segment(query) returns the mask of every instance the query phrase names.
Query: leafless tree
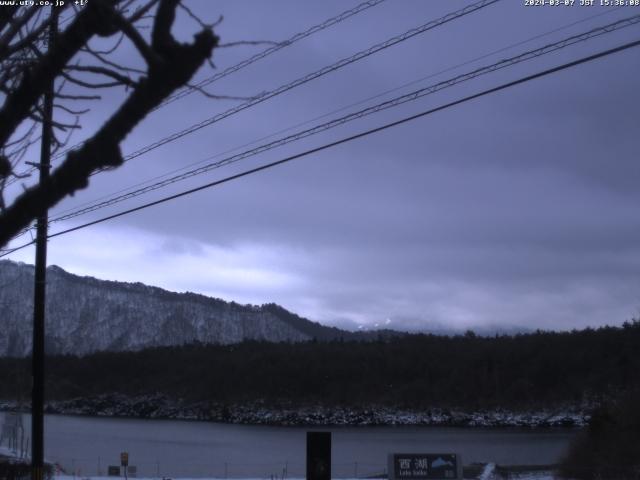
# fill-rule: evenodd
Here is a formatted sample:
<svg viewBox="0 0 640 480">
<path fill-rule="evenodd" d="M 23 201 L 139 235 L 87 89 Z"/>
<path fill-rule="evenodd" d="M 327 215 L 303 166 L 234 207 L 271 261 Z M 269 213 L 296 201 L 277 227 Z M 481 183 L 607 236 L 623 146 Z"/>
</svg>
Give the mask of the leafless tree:
<svg viewBox="0 0 640 480">
<path fill-rule="evenodd" d="M 25 155 L 39 139 L 40 127 L 43 120 L 43 95 L 51 81 L 55 81 L 55 94 L 52 149 L 60 149 L 79 125 L 78 118 L 86 109 L 86 103 L 98 100 L 103 89 L 120 88 L 124 90 L 122 102 L 109 117 L 79 148 L 68 152 L 47 181 L 27 188 L 8 205 L 0 200 L 0 247 L 4 246 L 36 218 L 64 198 L 87 186 L 90 175 L 96 171 L 117 167 L 124 163 L 119 144 L 145 116 L 176 90 L 186 85 L 198 69 L 209 60 L 219 40 L 213 32 L 214 25 L 206 25 L 178 0 L 92 0 L 77 8 L 72 0 L 66 0 L 66 5 L 52 9 L 34 6 L 0 6 L 0 171 L 0 199 L 6 184 L 18 180 Z M 199 27 L 191 43 L 179 43 L 171 32 L 179 8 L 198 21 Z M 140 58 L 140 65 L 128 66 L 116 60 L 112 54 L 124 44 L 131 44 Z M 47 42 L 49 27 L 55 15 L 68 19 L 60 28 L 53 42 Z"/>
</svg>

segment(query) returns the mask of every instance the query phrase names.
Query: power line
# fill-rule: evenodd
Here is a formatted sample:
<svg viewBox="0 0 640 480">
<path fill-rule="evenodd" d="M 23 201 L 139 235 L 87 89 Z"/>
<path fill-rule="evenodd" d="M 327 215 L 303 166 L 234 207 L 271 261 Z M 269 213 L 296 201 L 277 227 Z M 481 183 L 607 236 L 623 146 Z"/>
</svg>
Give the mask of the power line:
<svg viewBox="0 0 640 480">
<path fill-rule="evenodd" d="M 21 245 L 17 247 L 9 249 L 0 249 L 0 258 L 7 256 L 11 254 L 35 243 L 33 240 L 29 242 Z"/>
<path fill-rule="evenodd" d="M 125 162 L 147 153 L 159 147 L 172 142 L 242 111 L 279 95 L 372 55 L 378 52 L 445 24 L 496 3 L 501 0 L 481 0 L 463 8 L 409 30 L 403 33 L 322 68 L 270 91 L 261 94 L 243 103 L 180 131 L 174 133 L 131 153 L 123 158 Z M 56 155 L 56 158 L 66 153 L 66 151 Z M 103 170 L 98 170 L 92 173 L 97 174 Z"/>
<path fill-rule="evenodd" d="M 397 97 L 293 134 L 273 141 L 223 159 L 129 192 L 76 210 L 52 219 L 52 223 L 66 220 L 110 206 L 159 189 L 175 183 L 239 161 L 247 158 L 330 129 L 363 117 L 407 103 L 456 85 L 473 79 L 559 50 L 578 43 L 630 26 L 640 23 L 640 15 L 630 17 L 578 34 L 533 50 L 527 51 L 513 57 L 494 63 Z"/>
<path fill-rule="evenodd" d="M 316 33 L 326 29 L 387 0 L 369 0 L 360 4 L 355 7 L 344 11 L 326 20 L 292 36 L 228 68 L 196 84 L 196 88 L 188 87 L 167 98 L 164 102 L 157 106 L 152 111 L 159 109 L 166 105 L 189 95 L 195 91 L 242 69 L 276 52 Z M 84 143 L 82 142 L 55 155 L 54 159 L 59 158 L 80 147 Z M 20 176 L 28 175 L 36 170 L 34 166 L 20 174 Z M 16 181 L 14 178 L 7 186 Z M 73 17 L 68 17 L 66 21 Z"/>
<path fill-rule="evenodd" d="M 349 136 L 333 142 L 257 167 L 175 194 L 148 203 L 70 228 L 49 235 L 48 238 L 56 237 L 132 213 L 213 187 L 286 163 L 361 138 L 380 132 L 467 102 L 485 96 L 546 76 L 586 63 L 635 47 L 640 46 L 640 40 L 631 42 L 554 67 L 500 85 L 462 98 L 448 103 L 363 132 Z M 30 242 L 11 249 L 9 253 L 0 253 L 0 258 L 34 243 Z"/>
<path fill-rule="evenodd" d="M 262 95 L 190 127 L 158 141 L 130 154 L 124 158 L 125 162 L 144 154 L 165 144 L 169 143 L 250 107 L 281 94 L 296 87 L 353 63 L 411 38 L 496 3 L 501 0 L 480 0 L 422 25 L 409 30 L 403 33 L 339 61 L 275 89 Z M 51 160 L 59 158 L 78 146 L 76 146 L 54 155 Z M 97 170 L 90 175 L 99 173 L 104 170 Z M 23 229 L 22 234 L 29 229 Z"/>
<path fill-rule="evenodd" d="M 154 177 L 118 190 L 111 193 L 63 210 L 58 214 L 64 214 L 113 196 L 130 190 L 188 169 L 205 162 L 258 143 L 262 141 L 322 119 L 332 115 L 366 103 L 370 101 L 398 91 L 426 80 L 454 70 L 519 46 L 590 20 L 615 12 L 624 7 L 616 7 L 605 11 L 597 13 L 523 40 L 444 69 L 396 87 L 387 90 L 359 101 L 313 118 L 288 127 L 233 148 Z M 28 227 L 15 236 L 18 237 L 28 230 Z"/>
<path fill-rule="evenodd" d="M 51 223 L 70 219 L 80 215 L 101 209 L 158 189 L 173 183 L 195 176 L 283 145 L 312 135 L 374 113 L 406 103 L 474 78 L 545 54 L 551 53 L 565 47 L 635 24 L 640 21 L 640 16 L 632 16 L 567 38 L 560 41 L 518 55 L 435 84 L 368 108 L 297 133 L 227 158 L 184 173 L 142 188 L 76 210 L 68 209 L 71 213 L 59 216 L 51 220 Z M 29 230 L 24 228 L 16 237 L 20 236 Z"/>
<path fill-rule="evenodd" d="M 326 20 L 319 24 L 315 25 L 304 31 L 297 33 L 291 37 L 268 48 L 208 78 L 197 83 L 196 87 L 201 88 L 209 85 L 222 78 L 238 71 L 253 63 L 266 57 L 307 37 L 332 26 L 357 14 L 379 4 L 386 0 L 369 0 Z M 193 88 L 187 88 L 169 97 L 160 105 L 155 110 L 160 108 L 177 100 L 185 97 L 198 90 Z"/>
<path fill-rule="evenodd" d="M 439 18 L 428 22 L 357 53 L 349 57 L 344 58 L 335 63 L 320 69 L 258 96 L 232 108 L 157 141 L 142 148 L 124 157 L 123 161 L 126 162 L 138 157 L 164 145 L 172 142 L 242 111 L 288 91 L 360 60 L 378 52 L 457 19 L 496 3 L 501 0 L 481 0 L 449 13 Z M 58 158 L 72 150 L 68 149 L 53 158 Z M 93 172 L 92 176 L 104 171 L 102 168 Z"/>
<path fill-rule="evenodd" d="M 125 157 L 125 162 L 135 158 L 166 144 L 176 140 L 228 117 L 279 95 L 299 86 L 321 77 L 383 50 L 440 26 L 481 9 L 499 1 L 500 0 L 480 0 L 461 9 L 453 12 L 377 44 L 365 50 L 359 52 L 349 57 L 344 58 L 333 64 L 320 69 L 258 96 L 246 102 L 157 141 L 132 153 Z"/>
</svg>

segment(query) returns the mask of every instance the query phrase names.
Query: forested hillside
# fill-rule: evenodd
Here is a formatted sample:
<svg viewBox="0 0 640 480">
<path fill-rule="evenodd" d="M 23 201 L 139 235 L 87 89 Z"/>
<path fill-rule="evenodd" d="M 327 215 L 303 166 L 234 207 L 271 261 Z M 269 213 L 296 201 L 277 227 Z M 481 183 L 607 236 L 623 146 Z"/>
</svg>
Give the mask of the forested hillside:
<svg viewBox="0 0 640 480">
<path fill-rule="evenodd" d="M 163 346 L 183 345 L 195 342 L 222 344 L 231 344 L 249 340 L 280 342 L 339 339 L 352 340 L 369 340 L 379 335 L 394 336 L 402 334 L 394 331 L 352 332 L 322 325 L 299 316 L 273 303 L 262 305 L 243 305 L 193 293 L 177 293 L 138 283 L 108 281 L 71 274 L 56 266 L 49 266 L 47 276 L 46 331 L 46 351 L 52 354 L 87 354 L 99 351 L 127 351 Z M 34 266 L 0 259 L 0 356 L 25 356 L 31 352 L 34 273 Z"/>
<path fill-rule="evenodd" d="M 458 407 L 467 408 L 533 408 L 584 401 L 614 395 L 638 382 L 640 363 L 640 321 L 631 321 L 622 326 L 561 333 L 541 332 L 512 336 L 480 337 L 469 333 L 463 336 L 414 335 L 371 342 L 349 342 L 345 341 L 292 343 L 249 342 L 223 346 L 196 344 L 178 347 L 160 347 L 137 352 L 105 352 L 83 357 L 67 356 L 48 357 L 47 365 L 47 397 L 52 400 L 91 396 L 117 392 L 129 395 L 161 393 L 171 398 L 232 404 L 261 401 L 268 405 L 287 404 L 300 405 L 317 404 L 350 406 L 383 405 L 404 408 Z M 0 359 L 0 398 L 15 398 L 19 387 L 23 396 L 28 398 L 29 359 Z"/>
</svg>

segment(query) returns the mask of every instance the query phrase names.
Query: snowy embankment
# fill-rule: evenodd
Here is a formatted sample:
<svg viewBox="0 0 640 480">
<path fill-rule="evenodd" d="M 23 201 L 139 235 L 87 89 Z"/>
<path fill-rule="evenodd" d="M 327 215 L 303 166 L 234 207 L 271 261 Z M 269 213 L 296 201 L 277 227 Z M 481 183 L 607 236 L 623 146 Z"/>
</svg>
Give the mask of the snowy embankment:
<svg viewBox="0 0 640 480">
<path fill-rule="evenodd" d="M 237 405 L 224 405 L 207 402 L 191 403 L 172 400 L 161 394 L 131 397 L 117 394 L 109 394 L 47 403 L 45 411 L 50 414 L 64 414 L 155 419 L 172 419 L 199 420 L 240 424 L 257 424 L 291 426 L 304 425 L 312 426 L 345 425 L 421 425 L 475 427 L 581 427 L 587 424 L 589 415 L 587 407 L 568 407 L 521 412 L 500 409 L 477 411 L 467 411 L 456 409 L 400 410 L 382 406 L 363 408 L 313 406 L 272 408 L 260 403 Z M 17 407 L 14 402 L 0 401 L 0 410 L 13 410 Z"/>
</svg>

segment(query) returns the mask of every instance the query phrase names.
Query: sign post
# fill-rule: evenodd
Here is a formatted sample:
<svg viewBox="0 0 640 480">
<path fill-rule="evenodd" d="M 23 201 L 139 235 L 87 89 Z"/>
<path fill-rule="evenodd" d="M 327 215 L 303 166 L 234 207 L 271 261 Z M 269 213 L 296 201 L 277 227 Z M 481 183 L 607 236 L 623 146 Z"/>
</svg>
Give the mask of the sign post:
<svg viewBox="0 0 640 480">
<path fill-rule="evenodd" d="M 389 454 L 388 461 L 389 480 L 449 480 L 462 479 L 462 462 L 459 454 L 449 453 L 438 454 L 420 453 L 395 453 Z"/>
<path fill-rule="evenodd" d="M 129 478 L 128 477 L 128 472 L 127 474 L 129 459 L 128 452 L 123 452 L 120 454 L 121 466 L 123 467 L 124 471 L 125 479 Z"/>
</svg>

